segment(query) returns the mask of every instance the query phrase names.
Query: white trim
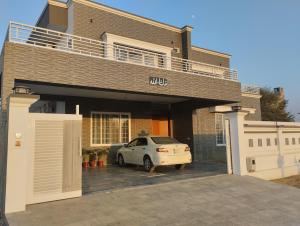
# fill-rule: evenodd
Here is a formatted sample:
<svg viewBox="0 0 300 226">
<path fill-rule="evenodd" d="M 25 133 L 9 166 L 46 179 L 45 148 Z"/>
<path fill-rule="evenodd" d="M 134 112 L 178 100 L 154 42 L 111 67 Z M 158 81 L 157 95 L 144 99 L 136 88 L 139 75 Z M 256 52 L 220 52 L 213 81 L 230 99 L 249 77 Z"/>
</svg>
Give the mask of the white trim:
<svg viewBox="0 0 300 226">
<path fill-rule="evenodd" d="M 135 39 L 129 38 L 122 36 L 116 35 L 109 33 L 105 32 L 102 36 L 104 42 L 105 42 L 112 45 L 116 42 L 122 44 L 129 46 L 138 47 L 143 49 L 152 50 L 152 51 L 165 53 L 170 56 L 171 56 L 171 52 L 173 49 L 172 47 L 168 47 L 148 42 L 142 41 Z"/>
<path fill-rule="evenodd" d="M 209 112 L 212 113 L 225 113 L 232 112 L 232 106 L 226 105 L 221 105 L 223 106 L 219 106 L 209 107 Z M 243 107 L 242 107 L 241 111 L 245 111 L 251 114 L 255 114 L 256 110 L 255 108 Z"/>
<path fill-rule="evenodd" d="M 88 6 L 98 9 L 103 10 L 110 13 L 125 17 L 141 22 L 151 25 L 169 30 L 180 33 L 182 33 L 182 29 L 169 25 L 151 20 L 140 16 L 134 15 L 130 13 L 126 12 L 116 9 L 106 6 L 85 0 L 71 0 L 74 2 L 82 4 Z"/>
<path fill-rule="evenodd" d="M 129 112 L 109 112 L 95 111 L 91 111 L 90 114 L 90 146 L 93 147 L 103 147 L 116 146 L 120 146 L 126 144 L 126 143 L 109 144 L 105 144 L 101 143 L 102 142 L 101 138 L 102 128 L 102 114 L 116 114 L 120 116 L 123 115 L 128 115 L 128 143 L 131 139 L 131 113 Z M 93 144 L 92 137 L 93 139 L 92 128 L 92 114 L 100 114 L 100 140 L 100 144 Z M 121 129 L 120 131 L 120 140 L 121 138 Z"/>
<path fill-rule="evenodd" d="M 262 95 L 258 94 L 253 94 L 245 93 L 241 93 L 242 96 L 245 97 L 255 98 L 259 99 L 263 96 Z"/>
<path fill-rule="evenodd" d="M 155 44 L 130 38 L 125 37 L 112 34 L 108 33 L 105 32 L 102 36 L 102 41 L 107 43 L 110 46 L 114 46 L 114 44 L 121 44 L 126 46 L 130 46 L 130 48 L 139 48 L 147 51 L 147 50 L 155 52 L 161 54 L 165 54 L 168 59 L 171 59 L 172 55 L 172 50 L 173 48 Z M 107 55 L 112 57 L 114 56 L 113 52 L 111 52 L 115 50 L 113 48 L 109 48 L 108 51 L 112 51 Z M 166 66 L 167 69 L 171 69 L 171 65 L 168 61 Z"/>
<path fill-rule="evenodd" d="M 231 58 L 231 56 L 229 54 L 216 52 L 216 51 L 205 49 L 200 47 L 192 46 L 191 49 L 197 51 L 210 54 L 213 55 L 219 56 L 227 58 Z"/>
</svg>

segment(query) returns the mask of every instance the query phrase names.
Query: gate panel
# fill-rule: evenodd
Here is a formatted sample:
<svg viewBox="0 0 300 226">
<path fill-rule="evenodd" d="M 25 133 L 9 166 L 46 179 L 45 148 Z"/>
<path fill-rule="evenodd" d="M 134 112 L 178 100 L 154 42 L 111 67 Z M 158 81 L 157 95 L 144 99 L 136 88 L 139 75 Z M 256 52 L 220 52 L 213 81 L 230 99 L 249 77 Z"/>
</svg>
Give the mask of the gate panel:
<svg viewBox="0 0 300 226">
<path fill-rule="evenodd" d="M 81 177 L 82 179 L 82 170 L 80 166 L 82 161 L 81 158 L 81 121 L 64 121 L 64 139 L 63 143 L 64 147 L 63 158 L 63 192 L 68 192 L 72 191 L 81 190 L 82 182 Z"/>
<path fill-rule="evenodd" d="M 32 136 L 32 147 L 30 151 L 31 161 L 29 161 L 31 165 L 28 180 L 30 184 L 28 190 L 27 204 L 37 203 L 57 200 L 81 196 L 82 192 L 81 167 L 81 136 L 82 116 L 77 115 L 38 113 L 30 113 L 30 117 Z"/>
<path fill-rule="evenodd" d="M 61 192 L 62 186 L 63 162 L 63 120 L 57 121 L 35 120 L 35 143 L 34 162 L 33 185 L 34 195 L 45 192 L 50 193 Z"/>
</svg>

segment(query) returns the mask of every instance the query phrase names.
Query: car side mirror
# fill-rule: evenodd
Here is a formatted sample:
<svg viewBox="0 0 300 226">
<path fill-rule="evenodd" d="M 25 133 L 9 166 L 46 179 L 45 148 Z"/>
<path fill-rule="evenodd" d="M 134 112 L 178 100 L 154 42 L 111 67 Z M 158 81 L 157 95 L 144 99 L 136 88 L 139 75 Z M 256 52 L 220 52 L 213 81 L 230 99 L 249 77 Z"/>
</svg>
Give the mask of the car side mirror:
<svg viewBox="0 0 300 226">
<path fill-rule="evenodd" d="M 122 145 L 126 148 L 128 147 L 128 144 L 126 144 Z"/>
</svg>

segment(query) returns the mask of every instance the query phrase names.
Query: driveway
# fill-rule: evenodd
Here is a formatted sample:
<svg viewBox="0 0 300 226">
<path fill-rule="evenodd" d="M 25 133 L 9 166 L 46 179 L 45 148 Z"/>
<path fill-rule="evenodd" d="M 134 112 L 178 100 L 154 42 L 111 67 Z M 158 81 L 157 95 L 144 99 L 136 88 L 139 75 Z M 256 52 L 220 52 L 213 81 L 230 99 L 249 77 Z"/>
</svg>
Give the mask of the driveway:
<svg viewBox="0 0 300 226">
<path fill-rule="evenodd" d="M 135 187 L 107 192 L 97 192 L 80 198 L 28 206 L 27 211 L 21 213 L 11 214 L 7 216 L 11 226 L 99 226 L 104 225 L 111 226 L 115 225 L 130 226 L 163 226 L 173 226 L 186 225 L 190 226 L 209 225 L 288 225 L 299 225 L 300 219 L 300 189 L 283 185 L 246 176 L 242 177 L 225 175 L 214 176 L 175 181 L 153 185 Z"/>
<path fill-rule="evenodd" d="M 186 166 L 186 168 L 182 170 L 177 170 L 172 166 L 167 166 L 157 167 L 155 171 L 151 174 L 144 171 L 143 167 L 139 167 L 131 165 L 128 165 L 124 167 L 120 167 L 116 165 L 107 166 L 106 168 L 83 169 L 83 193 L 86 194 L 93 192 L 100 191 L 107 191 L 135 186 L 156 184 L 185 179 L 192 178 L 210 176 L 220 174 L 225 174 L 227 169 L 226 164 L 213 162 L 197 162 Z"/>
</svg>

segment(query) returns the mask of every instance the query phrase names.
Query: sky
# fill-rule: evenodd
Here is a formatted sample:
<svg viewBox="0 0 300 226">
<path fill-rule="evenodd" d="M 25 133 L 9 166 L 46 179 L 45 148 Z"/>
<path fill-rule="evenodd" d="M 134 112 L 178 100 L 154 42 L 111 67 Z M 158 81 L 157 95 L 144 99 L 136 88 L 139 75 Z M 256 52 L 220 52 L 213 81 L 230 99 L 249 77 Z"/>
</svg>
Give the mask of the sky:
<svg viewBox="0 0 300 226">
<path fill-rule="evenodd" d="M 280 86 L 284 88 L 286 97 L 289 101 L 288 109 L 297 117 L 297 121 L 300 121 L 300 100 L 300 0 L 183 0 L 95 0 L 98 2 L 149 18 L 180 27 L 187 25 L 193 26 L 192 39 L 193 44 L 201 47 L 232 54 L 231 67 L 239 71 L 239 80 L 243 83 L 272 88 Z M 0 0 L 0 46 L 3 42 L 9 21 L 14 21 L 34 25 L 46 4 L 46 0 Z"/>
</svg>

